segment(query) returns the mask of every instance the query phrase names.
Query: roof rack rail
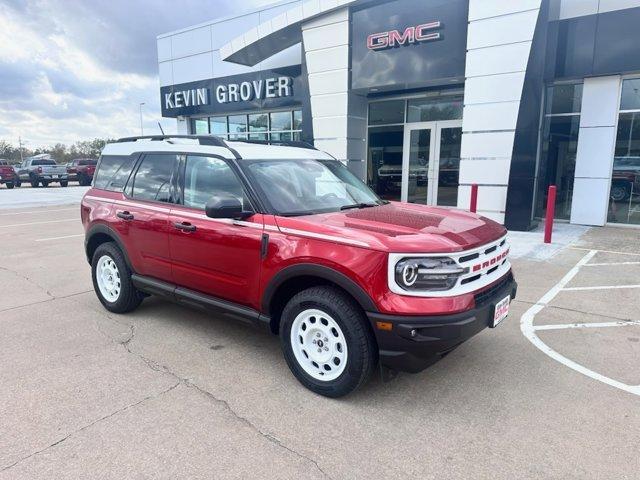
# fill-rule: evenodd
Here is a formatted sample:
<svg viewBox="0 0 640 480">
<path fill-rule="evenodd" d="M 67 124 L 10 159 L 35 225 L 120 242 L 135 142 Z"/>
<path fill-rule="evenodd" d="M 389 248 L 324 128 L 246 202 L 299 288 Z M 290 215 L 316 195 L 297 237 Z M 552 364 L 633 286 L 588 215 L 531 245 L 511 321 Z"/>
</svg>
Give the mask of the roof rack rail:
<svg viewBox="0 0 640 480">
<path fill-rule="evenodd" d="M 140 140 L 160 141 L 172 139 L 182 139 L 180 138 L 198 140 L 200 145 L 227 147 L 226 143 L 219 137 L 211 135 L 168 135 L 137 136 L 129 137 L 124 137 L 116 140 L 115 143 L 134 142 Z"/>
<path fill-rule="evenodd" d="M 317 148 L 307 142 L 301 141 L 279 140 L 269 141 L 271 140 L 260 140 L 238 139 L 233 139 L 228 142 L 237 142 L 253 144 L 266 145 L 286 146 L 293 147 L 309 149 L 317 150 Z"/>
</svg>

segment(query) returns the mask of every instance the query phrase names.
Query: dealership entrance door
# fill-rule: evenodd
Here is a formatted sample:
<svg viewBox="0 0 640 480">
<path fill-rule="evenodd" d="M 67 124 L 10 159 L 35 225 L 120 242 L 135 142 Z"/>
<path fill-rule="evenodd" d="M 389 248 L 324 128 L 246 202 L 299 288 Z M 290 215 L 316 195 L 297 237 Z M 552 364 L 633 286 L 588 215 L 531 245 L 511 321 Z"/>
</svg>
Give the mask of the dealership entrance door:
<svg viewBox="0 0 640 480">
<path fill-rule="evenodd" d="M 460 150 L 462 134 L 462 122 L 458 120 L 452 121 L 424 122 L 405 124 L 404 131 L 402 166 L 401 200 L 412 203 L 447 206 L 456 206 L 458 190 L 460 161 Z"/>
</svg>

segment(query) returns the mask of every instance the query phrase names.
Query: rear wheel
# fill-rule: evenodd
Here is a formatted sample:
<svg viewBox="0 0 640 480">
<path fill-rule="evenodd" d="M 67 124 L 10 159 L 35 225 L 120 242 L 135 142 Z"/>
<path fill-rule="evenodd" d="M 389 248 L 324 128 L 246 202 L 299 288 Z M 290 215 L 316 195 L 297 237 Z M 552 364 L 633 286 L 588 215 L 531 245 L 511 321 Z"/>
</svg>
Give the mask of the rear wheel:
<svg viewBox="0 0 640 480">
<path fill-rule="evenodd" d="M 61 187 L 67 187 L 68 185 L 68 181 L 61 181 L 60 184 Z"/>
<path fill-rule="evenodd" d="M 78 179 L 79 185 L 82 186 L 87 186 L 91 183 L 85 175 L 80 175 Z"/>
<path fill-rule="evenodd" d="M 375 341 L 362 311 L 353 299 L 340 290 L 332 287 L 322 286 L 308 289 L 297 294 L 288 302 L 283 311 L 280 333 L 282 347 L 287 364 L 294 375 L 304 386 L 318 394 L 330 397 L 341 397 L 360 387 L 371 376 L 377 361 L 377 352 Z"/>
<path fill-rule="evenodd" d="M 14 184 L 12 183 L 6 183 L 6 187 L 9 189 L 13 189 L 14 188 Z"/>
<path fill-rule="evenodd" d="M 20 181 L 16 181 L 15 184 L 16 187 L 21 187 L 21 183 Z"/>
<path fill-rule="evenodd" d="M 114 243 L 108 242 L 99 246 L 94 253 L 92 260 L 92 278 L 95 291 L 100 301 L 107 310 L 116 313 L 125 313 L 133 310 L 139 306 L 143 298 L 142 294 L 136 290 L 131 280 L 131 273 L 118 246 Z"/>
<path fill-rule="evenodd" d="M 39 184 L 39 181 L 37 179 L 33 178 L 30 180 L 30 184 L 32 188 L 37 188 Z"/>
</svg>

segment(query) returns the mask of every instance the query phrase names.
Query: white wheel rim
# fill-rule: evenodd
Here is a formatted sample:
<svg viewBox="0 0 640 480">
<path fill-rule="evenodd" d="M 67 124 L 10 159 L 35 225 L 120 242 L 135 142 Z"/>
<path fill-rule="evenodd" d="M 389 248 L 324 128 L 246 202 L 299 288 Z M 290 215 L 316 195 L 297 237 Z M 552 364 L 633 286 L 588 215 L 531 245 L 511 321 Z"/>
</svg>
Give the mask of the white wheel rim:
<svg viewBox="0 0 640 480">
<path fill-rule="evenodd" d="M 290 341 L 295 358 L 304 371 L 316 380 L 325 381 L 330 381 L 339 377 L 346 367 L 348 355 L 346 339 L 341 329 L 335 320 L 325 312 L 317 309 L 308 309 L 297 315 L 292 325 L 290 337 Z"/>
<path fill-rule="evenodd" d="M 97 261 L 96 275 L 99 291 L 103 298 L 112 303 L 118 300 L 121 290 L 121 280 L 119 271 L 113 259 L 109 255 L 104 255 Z"/>
</svg>

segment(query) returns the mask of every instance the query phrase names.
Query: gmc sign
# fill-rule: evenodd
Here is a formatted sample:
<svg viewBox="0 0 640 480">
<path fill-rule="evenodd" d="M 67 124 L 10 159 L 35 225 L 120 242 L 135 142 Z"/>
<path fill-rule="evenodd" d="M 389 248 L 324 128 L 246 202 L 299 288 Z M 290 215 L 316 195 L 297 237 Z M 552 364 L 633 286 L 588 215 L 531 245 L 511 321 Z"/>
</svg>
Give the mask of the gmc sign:
<svg viewBox="0 0 640 480">
<path fill-rule="evenodd" d="M 441 28 L 440 20 L 415 26 L 407 27 L 402 33 L 398 30 L 394 30 L 372 34 L 367 37 L 367 47 L 371 50 L 379 50 L 429 41 L 439 40 L 441 37 L 441 32 L 433 32 L 433 30 Z"/>
</svg>

